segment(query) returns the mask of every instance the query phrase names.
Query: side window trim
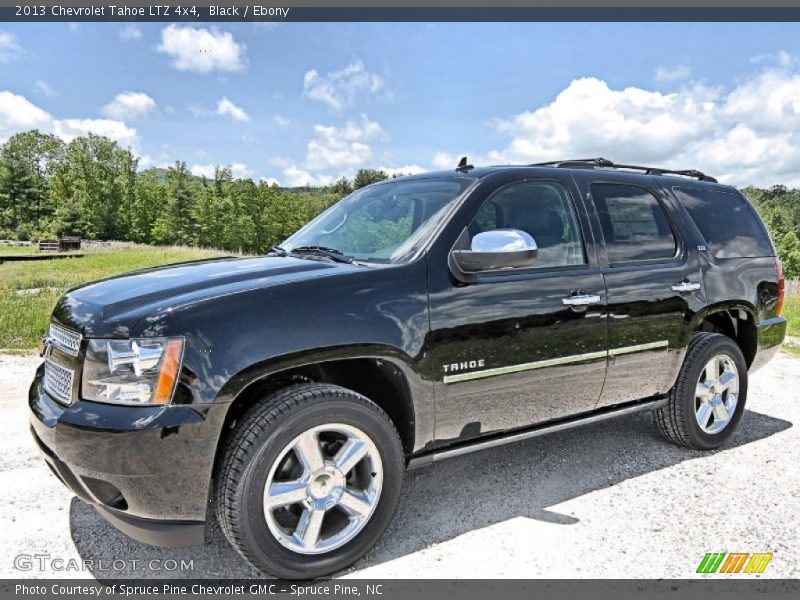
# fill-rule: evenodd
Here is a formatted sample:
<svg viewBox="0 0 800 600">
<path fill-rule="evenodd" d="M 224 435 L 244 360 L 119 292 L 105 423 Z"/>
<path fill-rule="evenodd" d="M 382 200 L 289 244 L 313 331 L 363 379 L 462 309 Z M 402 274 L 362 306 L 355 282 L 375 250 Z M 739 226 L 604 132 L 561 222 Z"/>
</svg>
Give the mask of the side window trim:
<svg viewBox="0 0 800 600">
<path fill-rule="evenodd" d="M 604 249 L 607 249 L 605 236 L 599 217 L 599 211 L 592 190 L 592 185 L 601 184 L 622 185 L 641 189 L 653 196 L 664 215 L 675 241 L 675 253 L 670 258 L 637 259 L 615 262 L 610 261 L 606 252 L 605 260 L 608 268 L 619 269 L 652 265 L 661 265 L 681 262 L 685 256 L 685 244 L 673 217 L 663 198 L 654 190 L 639 183 L 610 179 L 591 179 L 586 182 L 587 197 L 591 202 L 598 219 L 598 234 Z"/>
</svg>

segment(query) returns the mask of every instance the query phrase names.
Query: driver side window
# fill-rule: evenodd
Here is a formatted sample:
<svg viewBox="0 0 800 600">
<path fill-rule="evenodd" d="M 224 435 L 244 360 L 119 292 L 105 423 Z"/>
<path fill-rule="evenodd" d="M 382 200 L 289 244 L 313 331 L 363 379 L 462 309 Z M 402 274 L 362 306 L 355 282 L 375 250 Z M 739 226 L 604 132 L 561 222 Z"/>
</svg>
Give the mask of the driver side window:
<svg viewBox="0 0 800 600">
<path fill-rule="evenodd" d="M 521 182 L 504 187 L 486 201 L 468 228 L 470 240 L 479 233 L 499 229 L 515 229 L 524 231 L 533 237 L 539 250 L 535 268 L 547 268 L 585 264 L 586 260 L 574 206 L 567 190 L 560 184 L 553 182 Z"/>
</svg>

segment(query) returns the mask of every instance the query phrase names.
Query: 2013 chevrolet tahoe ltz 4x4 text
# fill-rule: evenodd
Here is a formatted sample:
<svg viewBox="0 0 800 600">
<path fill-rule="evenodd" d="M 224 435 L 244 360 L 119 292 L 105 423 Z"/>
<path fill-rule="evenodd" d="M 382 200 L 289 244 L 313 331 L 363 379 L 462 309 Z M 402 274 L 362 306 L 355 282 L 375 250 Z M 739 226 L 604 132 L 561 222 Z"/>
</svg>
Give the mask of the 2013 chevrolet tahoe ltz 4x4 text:
<svg viewBox="0 0 800 600">
<path fill-rule="evenodd" d="M 405 467 L 641 410 L 653 410 L 657 427 L 671 441 L 696 449 L 716 449 L 734 433 L 746 404 L 748 374 L 774 356 L 785 335 L 782 268 L 764 225 L 743 195 L 701 173 L 619 165 L 595 159 L 512 167 L 473 168 L 464 162 L 454 171 L 393 179 L 360 189 L 330 208 L 264 257 L 214 259 L 145 270 L 78 287 L 63 295 L 53 313 L 42 364 L 30 390 L 31 430 L 48 463 L 62 481 L 121 530 L 142 541 L 163 545 L 202 544 L 205 521 L 215 513 L 230 543 L 257 568 L 285 578 L 307 578 L 333 573 L 362 557 L 386 529 L 398 502 Z"/>
</svg>

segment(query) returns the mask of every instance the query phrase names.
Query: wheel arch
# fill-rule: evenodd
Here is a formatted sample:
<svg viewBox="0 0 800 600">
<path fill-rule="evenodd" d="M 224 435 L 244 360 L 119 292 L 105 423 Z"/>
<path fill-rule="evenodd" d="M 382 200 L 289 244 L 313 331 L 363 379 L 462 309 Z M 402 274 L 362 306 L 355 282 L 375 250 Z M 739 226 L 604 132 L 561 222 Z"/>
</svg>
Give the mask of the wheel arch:
<svg viewBox="0 0 800 600">
<path fill-rule="evenodd" d="M 700 331 L 710 332 L 723 334 L 735 341 L 743 353 L 748 369 L 753 363 L 757 350 L 756 310 L 752 304 L 742 301 L 730 301 L 713 304 L 705 308 L 694 315 L 687 330 L 689 336 Z"/>
<path fill-rule="evenodd" d="M 385 411 L 394 424 L 403 444 L 403 450 L 407 455 L 413 452 L 417 438 L 416 429 L 420 408 L 413 390 L 417 378 L 410 359 L 395 349 L 378 346 L 360 346 L 356 347 L 343 347 L 283 357 L 252 366 L 230 378 L 218 395 L 227 407 L 217 446 L 215 463 L 218 463 L 225 442 L 237 423 L 240 416 L 256 403 L 271 393 L 295 383 L 316 382 L 338 385 L 356 392 L 368 398 Z"/>
</svg>

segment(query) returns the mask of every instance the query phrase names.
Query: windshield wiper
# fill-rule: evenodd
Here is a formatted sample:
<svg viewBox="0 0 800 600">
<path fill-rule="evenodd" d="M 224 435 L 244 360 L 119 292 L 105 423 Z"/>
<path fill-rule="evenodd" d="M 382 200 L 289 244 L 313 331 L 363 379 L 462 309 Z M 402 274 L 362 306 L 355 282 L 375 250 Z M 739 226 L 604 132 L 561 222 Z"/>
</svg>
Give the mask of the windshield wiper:
<svg viewBox="0 0 800 600">
<path fill-rule="evenodd" d="M 269 250 L 267 254 L 273 254 L 277 255 L 281 257 L 285 257 L 289 255 L 289 254 L 290 253 L 280 246 L 274 246 L 269 249 Z"/>
<path fill-rule="evenodd" d="M 327 258 L 336 262 L 349 264 L 354 262 L 353 257 L 346 255 L 342 251 L 335 249 L 322 246 L 301 246 L 292 249 L 291 251 L 282 250 L 288 254 L 312 254 L 326 257 Z"/>
</svg>

